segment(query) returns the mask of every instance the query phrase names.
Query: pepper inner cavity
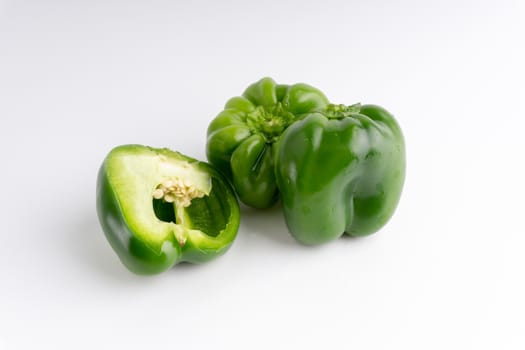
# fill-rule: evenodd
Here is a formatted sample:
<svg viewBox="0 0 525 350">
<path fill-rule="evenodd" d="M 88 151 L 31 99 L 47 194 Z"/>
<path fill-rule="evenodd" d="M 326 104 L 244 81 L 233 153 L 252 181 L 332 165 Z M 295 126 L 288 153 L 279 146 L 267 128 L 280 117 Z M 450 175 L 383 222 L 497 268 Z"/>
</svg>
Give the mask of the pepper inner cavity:
<svg viewBox="0 0 525 350">
<path fill-rule="evenodd" d="M 176 219 L 175 212 L 175 207 L 174 203 L 169 203 L 159 199 L 153 199 L 152 203 L 155 216 L 161 221 L 169 223 L 173 223 L 177 224 L 178 223 Z"/>
<path fill-rule="evenodd" d="M 205 196 L 205 193 L 194 186 L 178 178 L 173 178 L 171 179 L 166 179 L 156 186 L 152 193 L 154 213 L 158 219 L 164 222 L 172 222 L 178 224 L 185 224 L 185 217 L 184 212 L 186 208 L 190 206 L 193 199 L 196 198 L 201 198 Z"/>
</svg>

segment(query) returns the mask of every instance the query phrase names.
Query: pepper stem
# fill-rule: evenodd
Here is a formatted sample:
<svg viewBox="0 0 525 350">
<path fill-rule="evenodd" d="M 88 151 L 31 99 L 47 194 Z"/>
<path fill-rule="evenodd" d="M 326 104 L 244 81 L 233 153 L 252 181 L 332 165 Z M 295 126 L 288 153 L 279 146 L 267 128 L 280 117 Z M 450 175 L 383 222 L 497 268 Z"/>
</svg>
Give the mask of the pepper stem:
<svg viewBox="0 0 525 350">
<path fill-rule="evenodd" d="M 327 117 L 331 119 L 340 119 L 351 116 L 352 114 L 359 113 L 361 108 L 361 103 L 357 103 L 352 105 L 347 106 L 343 104 L 331 104 L 327 105 L 324 112 Z"/>
<path fill-rule="evenodd" d="M 267 107 L 268 106 L 259 106 L 251 113 L 247 116 L 247 123 L 253 130 L 262 134 L 268 143 L 273 143 L 294 120 L 294 116 L 289 112 L 287 112 L 280 102 L 275 105 Z"/>
</svg>

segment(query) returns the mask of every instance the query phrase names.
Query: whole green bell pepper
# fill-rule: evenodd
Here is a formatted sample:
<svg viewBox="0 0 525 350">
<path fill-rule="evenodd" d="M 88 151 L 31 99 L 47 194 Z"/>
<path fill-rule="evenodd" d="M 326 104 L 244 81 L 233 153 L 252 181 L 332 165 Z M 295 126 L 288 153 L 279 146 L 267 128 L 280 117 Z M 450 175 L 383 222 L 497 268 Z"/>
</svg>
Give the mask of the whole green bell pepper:
<svg viewBox="0 0 525 350">
<path fill-rule="evenodd" d="M 218 114 L 208 127 L 206 151 L 208 160 L 226 174 L 232 182 L 241 202 L 256 208 L 268 208 L 278 200 L 278 190 L 275 179 L 274 168 L 275 144 L 288 126 L 312 112 L 325 108 L 328 104 L 328 100 L 322 92 L 315 88 L 305 84 L 284 85 L 276 84 L 271 78 L 264 78 L 248 87 L 241 96 L 234 97 L 227 102 L 223 111 Z"/>
<path fill-rule="evenodd" d="M 380 229 L 391 217 L 399 200 L 405 177 L 405 152 L 403 135 L 393 116 L 383 108 L 372 105 L 354 106 L 329 105 L 324 111 L 313 113 L 289 126 L 280 138 L 276 158 L 276 181 L 281 194 L 286 223 L 293 236 L 299 241 L 306 244 L 319 244 L 333 240 L 345 233 L 351 236 L 361 236 L 370 234 Z"/>
<path fill-rule="evenodd" d="M 224 176 L 208 164 L 166 149 L 157 149 L 139 145 L 126 145 L 114 148 L 108 155 L 100 168 L 97 184 L 97 207 L 98 217 L 106 237 L 124 265 L 133 272 L 139 274 L 153 274 L 162 272 L 183 261 L 198 263 L 210 260 L 226 252 L 236 236 L 240 221 L 239 207 L 236 196 Z"/>
</svg>

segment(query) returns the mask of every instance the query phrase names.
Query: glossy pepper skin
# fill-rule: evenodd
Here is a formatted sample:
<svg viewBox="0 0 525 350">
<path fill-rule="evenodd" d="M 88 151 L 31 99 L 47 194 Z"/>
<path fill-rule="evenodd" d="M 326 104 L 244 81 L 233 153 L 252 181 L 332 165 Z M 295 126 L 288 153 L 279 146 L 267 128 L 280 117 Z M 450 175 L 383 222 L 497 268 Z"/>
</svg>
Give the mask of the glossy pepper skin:
<svg viewBox="0 0 525 350">
<path fill-rule="evenodd" d="M 282 200 L 286 223 L 292 235 L 299 241 L 305 244 L 321 244 L 335 239 L 344 234 L 352 236 L 363 236 L 376 232 L 390 219 L 398 203 L 405 178 L 405 149 L 403 135 L 394 117 L 384 109 L 374 105 L 353 106 L 329 105 L 325 111 L 312 114 L 288 127 L 280 139 L 276 159 L 276 177 Z"/>
<path fill-rule="evenodd" d="M 267 208 L 273 205 L 278 199 L 278 192 L 274 172 L 275 144 L 287 127 L 308 114 L 325 108 L 328 104 L 328 100 L 322 92 L 311 86 L 304 84 L 284 85 L 278 84 L 270 78 L 264 78 L 249 86 L 241 96 L 231 98 L 226 104 L 223 111 L 218 114 L 208 127 L 206 151 L 208 160 L 230 178 L 241 201 L 249 206 L 257 208 Z"/>
<path fill-rule="evenodd" d="M 226 252 L 234 240 L 240 223 L 240 216 L 238 202 L 232 188 L 222 174 L 208 164 L 166 149 L 157 149 L 139 145 L 125 145 L 114 148 L 105 159 L 99 171 L 97 182 L 97 211 L 100 223 L 107 239 L 124 265 L 132 272 L 145 275 L 156 274 L 166 270 L 181 262 L 200 263 L 208 261 Z"/>
</svg>

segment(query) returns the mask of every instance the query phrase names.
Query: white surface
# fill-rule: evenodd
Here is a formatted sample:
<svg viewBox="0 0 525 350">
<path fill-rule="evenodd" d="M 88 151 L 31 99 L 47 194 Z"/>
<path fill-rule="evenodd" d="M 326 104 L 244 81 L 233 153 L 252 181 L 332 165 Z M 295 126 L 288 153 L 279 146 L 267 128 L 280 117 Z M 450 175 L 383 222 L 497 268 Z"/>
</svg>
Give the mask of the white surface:
<svg viewBox="0 0 525 350">
<path fill-rule="evenodd" d="M 0 189 L 0 349 L 160 348 L 263 349 L 283 348 L 424 349 L 525 349 L 524 217 L 525 84 L 525 15 L 523 1 L 400 1 L 250 2 L 231 1 L 0 1 Z M 396 115 L 406 135 L 408 163 L 405 191 L 395 216 L 381 232 L 365 239 L 343 239 L 317 248 L 299 246 L 288 236 L 279 208 L 259 213 L 245 209 L 237 241 L 226 256 L 203 266 L 182 266 L 158 276 L 146 278 L 132 275 L 122 266 L 104 238 L 95 214 L 95 181 L 99 164 L 113 146 L 130 143 L 166 146 L 204 160 L 205 129 L 227 99 L 265 75 L 284 83 L 307 82 L 322 89 L 334 103 L 379 103 Z"/>
</svg>

